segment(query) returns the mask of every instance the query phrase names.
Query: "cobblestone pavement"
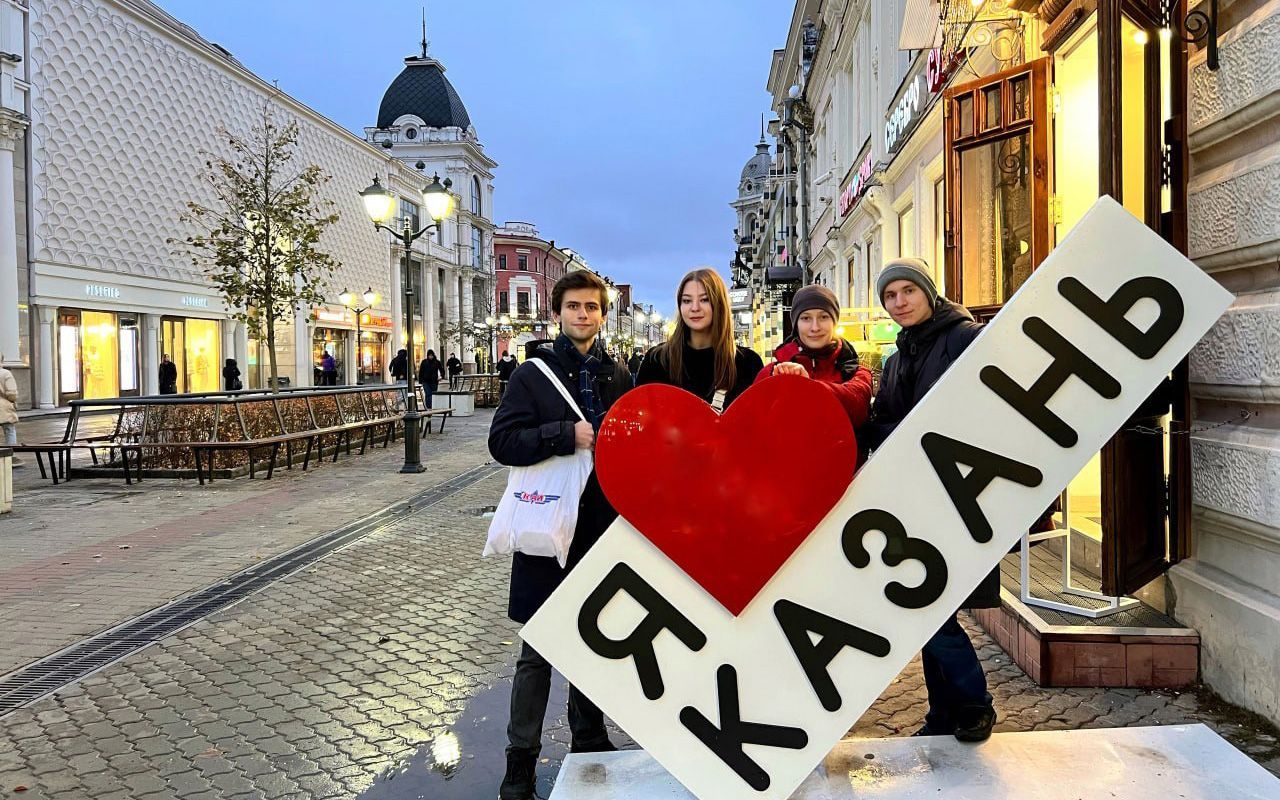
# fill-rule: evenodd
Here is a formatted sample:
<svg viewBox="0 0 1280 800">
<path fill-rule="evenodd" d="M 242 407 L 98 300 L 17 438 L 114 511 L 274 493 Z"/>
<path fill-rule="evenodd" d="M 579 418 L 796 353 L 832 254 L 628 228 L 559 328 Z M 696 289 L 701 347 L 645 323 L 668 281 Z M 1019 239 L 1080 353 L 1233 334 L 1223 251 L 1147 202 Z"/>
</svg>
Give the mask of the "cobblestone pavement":
<svg viewBox="0 0 1280 800">
<path fill-rule="evenodd" d="M 518 639 L 504 612 L 509 560 L 478 558 L 488 521 L 479 514 L 498 500 L 505 477 L 500 473 L 368 536 L 192 627 L 0 720 L 0 797 L 113 800 L 247 798 L 362 798 L 373 800 L 492 798 L 501 773 L 507 688 Z M 988 637 L 967 621 L 977 643 L 1002 716 L 999 731 L 1205 722 L 1280 775 L 1280 743 L 1258 720 L 1217 702 L 1206 692 L 1041 689 L 1033 685 Z M 858 736 L 907 735 L 922 721 L 925 694 L 918 659 L 891 686 L 851 732 Z M 566 745 L 562 684 L 558 686 L 540 783 L 548 789 Z M 483 457 L 481 443 L 467 444 L 452 475 Z"/>
<path fill-rule="evenodd" d="M 193 480 L 151 479 L 127 488 L 120 479 L 78 479 L 56 486 L 41 480 L 33 463 L 16 472 L 14 512 L 0 520 L 0 674 L 37 659 L 93 633 L 207 585 L 341 525 L 363 517 L 488 460 L 484 443 L 491 411 L 449 421 L 444 434 L 423 437 L 422 456 L 426 473 L 401 476 L 396 467 L 404 461 L 402 443 L 316 465 L 308 470 L 277 471 L 271 481 L 242 477 L 201 486 Z"/>
</svg>

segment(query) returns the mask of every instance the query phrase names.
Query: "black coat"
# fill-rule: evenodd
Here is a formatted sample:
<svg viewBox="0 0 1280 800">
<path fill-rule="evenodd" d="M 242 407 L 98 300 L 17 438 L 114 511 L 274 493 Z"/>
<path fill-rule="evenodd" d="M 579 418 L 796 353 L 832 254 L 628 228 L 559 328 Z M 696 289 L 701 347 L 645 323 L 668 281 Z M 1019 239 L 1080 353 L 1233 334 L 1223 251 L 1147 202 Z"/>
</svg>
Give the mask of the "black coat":
<svg viewBox="0 0 1280 800">
<path fill-rule="evenodd" d="M 686 346 L 683 356 L 683 376 L 673 376 L 668 368 L 664 351 L 668 344 L 653 347 L 644 358 L 636 377 L 636 386 L 654 383 L 673 385 L 695 394 L 709 403 L 713 400 L 715 392 L 715 372 L 714 353 L 711 349 L 695 350 Z M 737 346 L 735 357 L 735 383 L 726 393 L 725 408 L 752 385 L 758 375 L 765 367 L 759 354 L 745 347 Z"/>
<path fill-rule="evenodd" d="M 391 376 L 393 380 L 402 380 L 406 378 L 407 374 L 407 354 L 402 352 L 397 354 L 391 361 L 388 368 Z"/>
<path fill-rule="evenodd" d="M 176 364 L 169 362 L 163 362 L 159 365 L 158 376 L 159 389 L 161 394 L 172 394 L 176 393 L 177 372 Z"/>
<path fill-rule="evenodd" d="M 509 381 L 517 367 L 519 366 L 519 362 L 514 358 L 507 358 L 505 359 L 500 359 L 497 363 L 496 369 L 499 379 L 503 381 Z"/>
<path fill-rule="evenodd" d="M 446 363 L 449 375 L 455 375 L 460 374 L 463 370 L 462 362 L 455 357 L 450 357 Z"/>
<path fill-rule="evenodd" d="M 876 450 L 983 330 L 983 326 L 975 321 L 967 309 L 940 297 L 934 315 L 924 323 L 901 331 L 897 340 L 897 351 L 887 360 L 869 420 L 862 433 L 871 449 Z M 1000 578 L 998 567 L 985 578 L 963 604 L 963 608 L 994 608 L 1000 606 Z"/>
<path fill-rule="evenodd" d="M 573 454 L 575 448 L 574 426 L 580 419 L 536 366 L 525 362 L 514 372 L 491 424 L 488 441 L 489 451 L 497 462 L 510 466 L 530 466 L 554 456 Z M 593 469 L 582 495 L 577 524 L 565 567 L 561 568 L 555 558 L 515 554 L 513 559 L 508 612 L 511 619 L 520 623 L 527 622 L 616 518 L 617 514 L 605 498 Z M 602 351 L 602 362 L 596 380 L 596 392 L 606 412 L 632 384 L 626 365 L 617 363 Z M 578 367 L 547 344 L 539 348 L 531 356 L 547 363 L 576 400 L 580 397 Z"/>
<path fill-rule="evenodd" d="M 438 387 L 440 381 L 444 374 L 444 367 L 438 358 L 424 358 L 420 363 L 418 373 L 418 379 L 419 383 L 429 388 L 434 392 Z"/>
</svg>

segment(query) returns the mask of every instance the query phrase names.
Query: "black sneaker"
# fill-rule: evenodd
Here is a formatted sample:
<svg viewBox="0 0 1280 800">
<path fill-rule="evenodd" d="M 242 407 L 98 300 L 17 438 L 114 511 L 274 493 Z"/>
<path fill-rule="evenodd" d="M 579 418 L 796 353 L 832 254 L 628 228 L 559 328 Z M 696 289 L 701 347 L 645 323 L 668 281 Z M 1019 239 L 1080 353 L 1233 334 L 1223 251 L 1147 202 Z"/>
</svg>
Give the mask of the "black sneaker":
<svg viewBox="0 0 1280 800">
<path fill-rule="evenodd" d="M 515 754 L 507 753 L 507 768 L 499 792 L 499 800 L 533 800 L 535 788 L 535 776 L 536 756 L 524 754 Z"/>
<path fill-rule="evenodd" d="M 997 719 L 997 715 L 993 707 L 989 705 L 978 705 L 960 709 L 955 715 L 958 721 L 954 734 L 956 739 L 962 742 L 981 742 L 987 740 Z"/>
<path fill-rule="evenodd" d="M 955 732 L 954 728 L 944 729 L 933 728 L 928 722 L 910 736 L 912 737 L 939 736 L 951 735 Z"/>
<path fill-rule="evenodd" d="M 589 745 L 579 745 L 575 743 L 571 744 L 570 753 L 585 753 L 614 752 L 619 749 L 607 738 L 595 744 Z"/>
</svg>

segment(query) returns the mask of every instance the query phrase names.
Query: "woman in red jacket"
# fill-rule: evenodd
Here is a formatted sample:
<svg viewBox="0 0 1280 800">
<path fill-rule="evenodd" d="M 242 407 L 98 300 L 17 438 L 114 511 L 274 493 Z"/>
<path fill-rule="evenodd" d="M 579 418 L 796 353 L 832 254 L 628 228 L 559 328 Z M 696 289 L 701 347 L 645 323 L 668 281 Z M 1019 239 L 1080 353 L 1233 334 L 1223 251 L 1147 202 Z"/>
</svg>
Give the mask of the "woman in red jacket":
<svg viewBox="0 0 1280 800">
<path fill-rule="evenodd" d="M 755 381 L 761 381 L 772 375 L 792 374 L 808 377 L 827 386 L 846 411 L 856 432 L 867 420 L 870 407 L 872 385 L 871 372 L 859 363 L 858 356 L 851 344 L 836 335 L 836 323 L 840 316 L 839 304 L 833 292 L 823 286 L 811 285 L 797 290 L 792 303 L 793 335 L 773 353 L 777 362 L 765 367 Z"/>
</svg>

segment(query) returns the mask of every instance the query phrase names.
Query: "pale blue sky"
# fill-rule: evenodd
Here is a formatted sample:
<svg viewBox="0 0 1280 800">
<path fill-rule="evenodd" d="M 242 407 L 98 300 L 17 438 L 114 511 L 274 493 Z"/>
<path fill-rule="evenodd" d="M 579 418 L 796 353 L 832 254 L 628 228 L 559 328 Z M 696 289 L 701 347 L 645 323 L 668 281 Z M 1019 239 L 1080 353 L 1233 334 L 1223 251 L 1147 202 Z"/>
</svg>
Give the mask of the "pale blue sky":
<svg viewBox="0 0 1280 800">
<path fill-rule="evenodd" d="M 694 265 L 711 265 L 727 274 L 735 219 L 730 208 L 742 166 L 752 154 L 769 98 L 764 89 L 772 50 L 784 42 L 793 4 L 784 0 L 662 0 L 640 3 L 599 0 L 474 0 L 428 6 L 428 40 L 465 104 L 488 154 L 500 163 L 495 180 L 495 219 L 533 221 L 543 236 L 580 251 L 592 265 L 617 281 L 636 284 L 638 298 L 671 311 L 678 277 Z M 164 9 L 231 53 L 254 72 L 356 133 L 373 123 L 383 92 L 419 46 L 421 0 L 156 0 Z"/>
</svg>

